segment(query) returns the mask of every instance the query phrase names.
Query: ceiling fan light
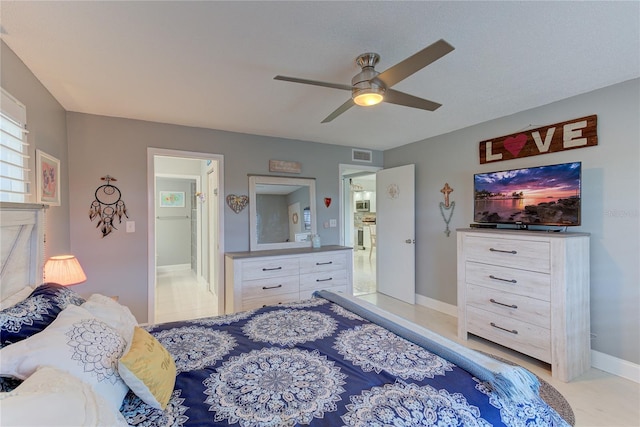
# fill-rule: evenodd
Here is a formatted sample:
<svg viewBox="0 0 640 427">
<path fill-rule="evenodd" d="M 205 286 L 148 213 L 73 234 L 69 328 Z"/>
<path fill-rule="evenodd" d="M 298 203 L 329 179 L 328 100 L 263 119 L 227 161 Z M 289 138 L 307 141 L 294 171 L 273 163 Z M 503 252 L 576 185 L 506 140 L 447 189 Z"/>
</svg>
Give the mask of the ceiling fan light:
<svg viewBox="0 0 640 427">
<path fill-rule="evenodd" d="M 370 93 L 369 91 L 365 93 L 361 93 L 354 97 L 353 100 L 357 105 L 362 106 L 372 106 L 378 104 L 383 101 L 383 95 L 379 93 L 375 92 Z"/>
</svg>

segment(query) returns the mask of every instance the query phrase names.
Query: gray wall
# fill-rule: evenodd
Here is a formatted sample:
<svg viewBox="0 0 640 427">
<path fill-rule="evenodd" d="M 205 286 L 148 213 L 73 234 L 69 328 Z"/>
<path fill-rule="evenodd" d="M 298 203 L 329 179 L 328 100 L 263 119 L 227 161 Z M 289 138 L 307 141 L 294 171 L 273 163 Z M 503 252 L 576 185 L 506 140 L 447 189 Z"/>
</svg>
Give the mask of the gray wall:
<svg viewBox="0 0 640 427">
<path fill-rule="evenodd" d="M 192 198 L 190 192 L 191 184 L 194 180 L 156 177 L 156 263 L 157 267 L 190 264 L 191 262 L 191 251 L 192 239 L 191 232 Z M 185 193 L 185 207 L 160 207 L 160 191 L 177 191 Z"/>
<path fill-rule="evenodd" d="M 449 197 L 456 204 L 450 225 L 451 229 L 466 227 L 473 222 L 473 173 L 582 160 L 582 225 L 569 231 L 591 232 L 591 316 L 592 332 L 597 335 L 592 341 L 592 349 L 638 364 L 640 360 L 640 246 L 640 124 L 640 80 L 636 79 L 551 104 L 383 152 L 385 168 L 412 163 L 416 163 L 416 285 L 418 294 L 456 306 L 456 248 L 455 231 L 447 238 L 443 232 L 445 227 L 438 205 L 444 199 L 440 190 L 447 181 L 454 190 Z M 598 146 L 483 165 L 479 165 L 479 142 L 500 136 L 515 133 L 528 127 L 533 128 L 591 115 L 598 115 Z"/>
<path fill-rule="evenodd" d="M 299 161 L 302 165 L 301 177 L 316 177 L 317 224 L 339 218 L 338 203 L 332 204 L 330 208 L 324 207 L 323 198 L 328 197 L 338 200 L 340 163 L 351 163 L 352 147 L 347 147 L 181 126 L 68 112 L 67 125 L 70 169 L 69 178 L 71 237 L 71 250 L 80 255 L 89 279 L 87 283 L 78 287 L 85 293 L 98 292 L 109 295 L 118 295 L 140 321 L 147 320 L 147 228 L 147 147 L 151 147 L 217 154 L 224 155 L 224 197 L 229 194 L 248 195 L 248 174 L 268 174 L 268 159 Z M 116 177 L 131 220 L 136 222 L 136 233 L 128 233 L 120 229 L 103 239 L 87 216 L 88 208 L 101 177 L 107 174 Z M 235 214 L 225 203 L 224 230 L 224 247 L 226 252 L 249 250 L 249 208 Z M 319 228 L 323 244 L 339 244 L 339 228 Z M 382 165 L 382 152 L 374 151 L 374 165 Z"/>
<path fill-rule="evenodd" d="M 61 165 L 60 182 L 61 205 L 49 208 L 46 212 L 46 238 L 45 257 L 69 253 L 70 249 L 70 240 L 68 176 L 69 166 L 67 155 L 66 111 L 4 42 L 0 41 L 1 48 L 0 55 L 1 59 L 0 64 L 0 86 L 9 92 L 27 107 L 27 123 L 29 132 L 28 137 L 30 158 L 29 162 L 31 170 L 35 170 L 35 150 L 40 149 L 60 160 Z M 35 175 L 32 181 L 32 191 L 33 197 L 31 202 L 35 203 Z M 88 214 L 88 205 L 86 210 Z"/>
</svg>

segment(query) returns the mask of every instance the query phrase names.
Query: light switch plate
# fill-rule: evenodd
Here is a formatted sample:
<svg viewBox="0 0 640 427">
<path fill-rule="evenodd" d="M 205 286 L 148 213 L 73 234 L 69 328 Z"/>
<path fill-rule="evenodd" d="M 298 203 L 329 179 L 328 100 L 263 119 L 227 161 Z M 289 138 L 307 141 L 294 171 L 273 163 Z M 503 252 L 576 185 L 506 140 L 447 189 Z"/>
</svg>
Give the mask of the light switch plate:
<svg viewBox="0 0 640 427">
<path fill-rule="evenodd" d="M 135 221 L 126 221 L 126 231 L 127 233 L 131 233 L 135 232 Z"/>
</svg>

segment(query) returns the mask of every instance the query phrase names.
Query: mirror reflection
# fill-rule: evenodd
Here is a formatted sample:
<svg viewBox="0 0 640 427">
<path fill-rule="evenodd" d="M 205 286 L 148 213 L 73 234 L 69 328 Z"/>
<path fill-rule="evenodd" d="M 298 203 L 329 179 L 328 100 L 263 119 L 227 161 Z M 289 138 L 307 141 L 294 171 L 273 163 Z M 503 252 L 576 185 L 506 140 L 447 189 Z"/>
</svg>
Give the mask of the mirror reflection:
<svg viewBox="0 0 640 427">
<path fill-rule="evenodd" d="M 250 176 L 250 194 L 251 250 L 290 248 L 310 246 L 311 238 L 315 232 L 315 207 L 313 201 L 315 201 L 315 180 L 308 178 L 296 178 L 265 176 Z"/>
</svg>

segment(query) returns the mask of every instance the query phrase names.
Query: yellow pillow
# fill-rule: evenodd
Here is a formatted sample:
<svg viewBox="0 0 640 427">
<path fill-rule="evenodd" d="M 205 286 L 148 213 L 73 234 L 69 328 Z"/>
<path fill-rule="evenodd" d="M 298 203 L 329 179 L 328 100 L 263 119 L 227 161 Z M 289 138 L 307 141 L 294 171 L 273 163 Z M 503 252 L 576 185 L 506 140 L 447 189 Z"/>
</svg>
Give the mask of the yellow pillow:
<svg viewBox="0 0 640 427">
<path fill-rule="evenodd" d="M 153 408 L 165 409 L 170 399 L 175 385 L 176 367 L 174 360 L 165 347 L 145 330 L 136 325 L 132 342 L 129 351 L 118 361 L 118 371 L 123 380 L 138 397 Z"/>
</svg>

